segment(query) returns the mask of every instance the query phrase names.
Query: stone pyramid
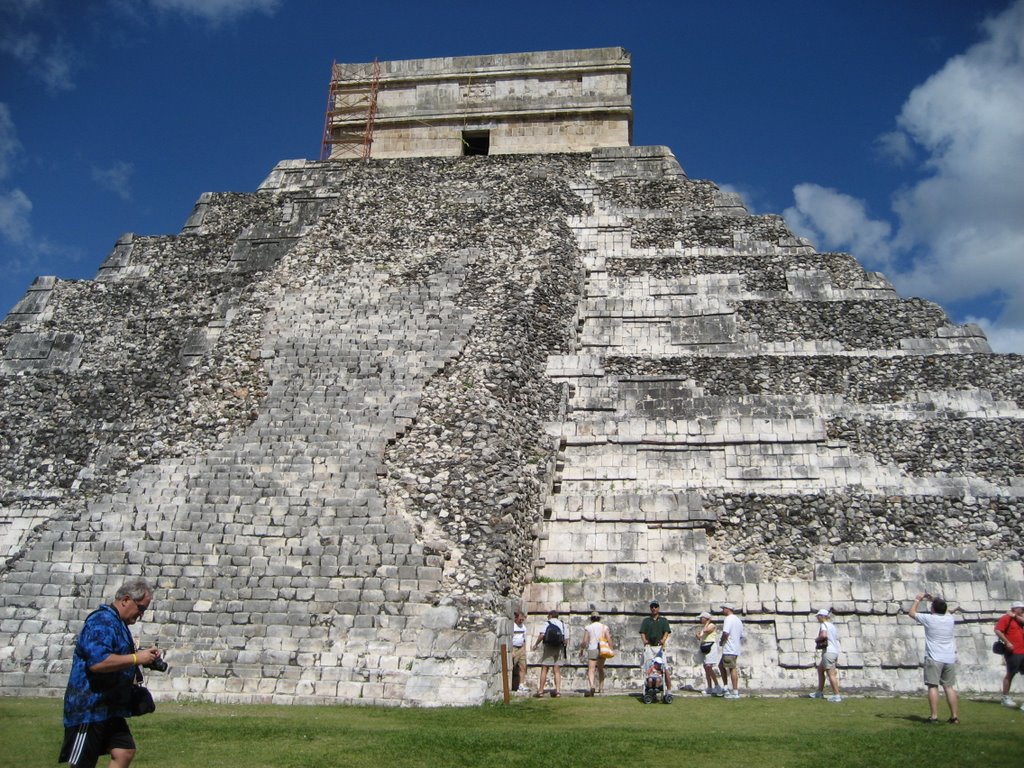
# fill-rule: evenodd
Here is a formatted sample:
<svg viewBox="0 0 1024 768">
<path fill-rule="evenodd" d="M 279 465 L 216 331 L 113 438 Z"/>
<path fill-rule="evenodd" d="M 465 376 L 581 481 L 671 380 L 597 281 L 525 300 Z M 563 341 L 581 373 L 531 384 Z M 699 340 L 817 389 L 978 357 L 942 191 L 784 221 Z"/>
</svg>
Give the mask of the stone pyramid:
<svg viewBox="0 0 1024 768">
<path fill-rule="evenodd" d="M 501 692 L 500 656 L 513 607 L 526 605 L 534 633 L 549 608 L 563 612 L 575 644 L 591 610 L 606 616 L 621 649 L 610 668 L 618 690 L 636 690 L 640 619 L 653 597 L 674 624 L 676 680 L 697 683 L 690 632 L 696 615 L 727 600 L 738 605 L 749 632 L 741 669 L 751 690 L 803 690 L 813 679 L 813 610 L 832 607 L 844 638 L 841 678 L 849 689 L 908 691 L 919 687 L 922 638 L 903 614 L 917 591 L 942 592 L 960 616 L 961 688 L 996 692 L 1003 672 L 990 650 L 991 624 L 1024 589 L 1021 559 L 1024 368 L 1018 356 L 992 354 L 979 328 L 953 326 L 938 306 L 897 296 L 888 282 L 845 254 L 818 253 L 775 216 L 755 216 L 711 182 L 689 180 L 667 147 L 572 148 L 573 152 L 280 163 L 256 192 L 203 194 L 178 236 L 122 236 L 91 282 L 39 278 L 0 326 L 0 694 L 61 694 L 81 619 L 127 577 L 144 574 L 158 585 L 154 609 L 134 630 L 167 650 L 171 674 L 148 678 L 159 697 L 235 702 L 437 705 L 479 703 Z M 578 664 L 569 665 L 568 688 L 581 684 Z"/>
</svg>

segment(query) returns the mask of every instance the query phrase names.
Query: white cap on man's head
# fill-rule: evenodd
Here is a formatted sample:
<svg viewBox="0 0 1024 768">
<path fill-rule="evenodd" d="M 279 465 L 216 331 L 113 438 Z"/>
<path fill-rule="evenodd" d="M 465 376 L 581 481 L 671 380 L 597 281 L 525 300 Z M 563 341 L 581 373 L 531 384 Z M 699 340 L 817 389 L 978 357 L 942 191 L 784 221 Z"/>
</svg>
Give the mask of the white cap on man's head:
<svg viewBox="0 0 1024 768">
<path fill-rule="evenodd" d="M 700 613 L 698 618 L 701 619 L 708 619 L 712 618 L 711 614 L 709 612 L 705 611 Z"/>
<path fill-rule="evenodd" d="M 1024 609 L 1024 602 L 1018 601 L 1015 602 L 1010 605 L 1011 610 L 1020 608 Z"/>
<path fill-rule="evenodd" d="M 819 617 L 827 617 L 831 615 L 829 610 L 822 608 L 824 609 L 819 609 L 816 614 Z"/>
<path fill-rule="evenodd" d="M 722 610 L 726 610 L 735 611 L 735 606 L 731 603 L 724 603 L 720 605 L 721 609 Z"/>
</svg>

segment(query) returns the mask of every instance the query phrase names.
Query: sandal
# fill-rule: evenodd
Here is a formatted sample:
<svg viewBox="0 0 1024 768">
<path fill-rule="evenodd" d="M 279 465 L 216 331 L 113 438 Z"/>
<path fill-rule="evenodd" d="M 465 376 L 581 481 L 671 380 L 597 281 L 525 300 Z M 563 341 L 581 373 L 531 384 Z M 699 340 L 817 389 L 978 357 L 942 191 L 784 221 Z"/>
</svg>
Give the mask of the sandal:
<svg viewBox="0 0 1024 768">
<path fill-rule="evenodd" d="M 937 717 L 930 717 L 928 718 L 927 718 L 926 722 L 930 724 L 938 724 L 939 721 Z"/>
<path fill-rule="evenodd" d="M 948 721 L 947 722 L 951 724 L 959 724 L 960 722 L 959 718 L 957 717 L 950 717 Z"/>
</svg>

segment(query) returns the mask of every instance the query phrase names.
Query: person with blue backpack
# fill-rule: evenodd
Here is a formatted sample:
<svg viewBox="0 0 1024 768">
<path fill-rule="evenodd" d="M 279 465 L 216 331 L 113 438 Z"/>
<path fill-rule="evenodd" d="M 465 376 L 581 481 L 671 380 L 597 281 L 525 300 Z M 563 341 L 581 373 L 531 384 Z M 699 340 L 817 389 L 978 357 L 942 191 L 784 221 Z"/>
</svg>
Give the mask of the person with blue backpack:
<svg viewBox="0 0 1024 768">
<path fill-rule="evenodd" d="M 537 637 L 534 648 L 543 647 L 541 663 L 539 686 L 534 696 L 538 698 L 544 695 L 547 679 L 548 668 L 553 668 L 553 681 L 554 689 L 551 695 L 555 697 L 560 697 L 562 659 L 566 658 L 567 633 L 565 626 L 562 621 L 558 619 L 558 611 L 551 610 Z"/>
</svg>

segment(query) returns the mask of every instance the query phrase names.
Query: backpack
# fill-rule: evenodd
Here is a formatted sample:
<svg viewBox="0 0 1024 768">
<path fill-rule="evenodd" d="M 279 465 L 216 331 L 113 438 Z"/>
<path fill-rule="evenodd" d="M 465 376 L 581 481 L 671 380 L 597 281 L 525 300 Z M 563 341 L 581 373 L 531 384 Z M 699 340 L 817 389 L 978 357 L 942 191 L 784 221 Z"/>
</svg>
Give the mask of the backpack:
<svg viewBox="0 0 1024 768">
<path fill-rule="evenodd" d="M 545 629 L 543 639 L 543 643 L 547 646 L 560 647 L 564 646 L 565 642 L 564 634 L 559 626 L 549 621 Z"/>
</svg>

